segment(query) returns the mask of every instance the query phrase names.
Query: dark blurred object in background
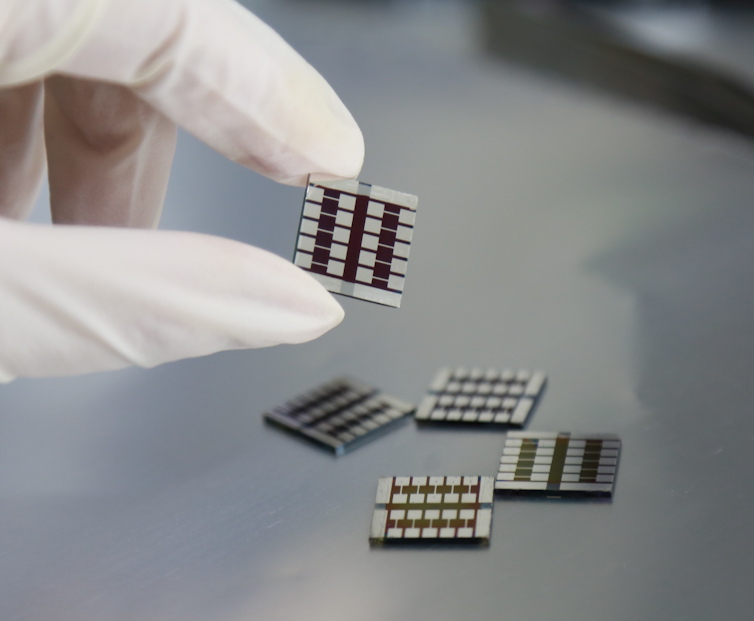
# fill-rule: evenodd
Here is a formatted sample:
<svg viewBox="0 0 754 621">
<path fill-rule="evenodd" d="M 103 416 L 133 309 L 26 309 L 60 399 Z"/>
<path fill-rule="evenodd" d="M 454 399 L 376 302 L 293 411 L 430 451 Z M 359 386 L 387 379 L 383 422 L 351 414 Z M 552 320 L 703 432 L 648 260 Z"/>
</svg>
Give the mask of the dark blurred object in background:
<svg viewBox="0 0 754 621">
<path fill-rule="evenodd" d="M 754 91 L 742 80 L 723 69 L 713 67 L 696 60 L 642 46 L 606 21 L 588 11 L 588 7 L 609 3 L 579 2 L 561 2 L 541 0 L 492 0 L 481 4 L 484 49 L 491 55 L 603 90 L 754 138 Z M 635 2 L 630 4 L 647 7 L 672 4 L 667 2 Z M 736 5 L 728 0 L 708 3 L 719 5 Z M 682 4 L 701 6 L 699 2 Z"/>
</svg>

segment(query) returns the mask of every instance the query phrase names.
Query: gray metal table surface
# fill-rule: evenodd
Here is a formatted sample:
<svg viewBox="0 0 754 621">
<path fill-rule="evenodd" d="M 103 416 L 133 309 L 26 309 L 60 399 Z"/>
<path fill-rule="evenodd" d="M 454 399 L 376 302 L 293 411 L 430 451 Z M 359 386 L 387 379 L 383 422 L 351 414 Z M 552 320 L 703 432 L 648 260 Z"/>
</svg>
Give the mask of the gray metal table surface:
<svg viewBox="0 0 754 621">
<path fill-rule="evenodd" d="M 229 353 L 142 370 L 43 380 L 20 380 L 0 388 L 0 620 L 6 621 L 230 621 L 273 619 L 596 620 L 749 618 L 751 609 L 754 418 L 751 413 L 754 354 L 754 150 L 741 139 L 486 58 L 477 44 L 476 8 L 452 3 L 257 3 L 251 5 L 330 80 L 364 130 L 368 153 L 361 179 L 420 196 L 417 224 L 402 309 L 394 310 L 344 298 L 344 324 L 314 343 Z M 368 534 L 378 476 L 495 474 L 504 437 L 498 432 L 419 429 L 412 423 L 337 460 L 262 423 L 262 411 L 344 371 L 379 386 L 392 395 L 417 403 L 438 366 L 544 367 L 550 383 L 530 429 L 621 433 L 624 448 L 611 503 L 496 500 L 489 549 L 369 549 Z M 181 135 L 161 227 L 207 232 L 239 239 L 291 257 L 300 209 L 302 190 L 279 186 L 223 159 L 190 136 Z"/>
</svg>

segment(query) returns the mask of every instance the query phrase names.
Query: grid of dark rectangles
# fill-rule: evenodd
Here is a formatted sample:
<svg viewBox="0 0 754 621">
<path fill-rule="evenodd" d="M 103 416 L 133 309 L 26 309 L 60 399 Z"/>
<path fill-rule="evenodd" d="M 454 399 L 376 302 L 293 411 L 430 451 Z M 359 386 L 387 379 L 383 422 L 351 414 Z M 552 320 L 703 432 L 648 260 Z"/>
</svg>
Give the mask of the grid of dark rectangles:
<svg viewBox="0 0 754 621">
<path fill-rule="evenodd" d="M 329 187 L 326 183 L 310 185 L 307 191 L 301 222 L 295 262 L 300 267 L 315 274 L 357 285 L 355 290 L 338 287 L 330 290 L 385 303 L 386 297 L 364 295 L 360 287 L 370 287 L 392 292 L 399 298 L 403 290 L 416 209 L 384 200 L 391 192 L 378 187 L 353 182 L 353 192 Z"/>
<path fill-rule="evenodd" d="M 339 378 L 293 399 L 265 414 L 266 419 L 284 426 L 339 452 L 353 442 L 365 439 L 385 426 L 410 414 L 415 409 L 411 405 L 379 392 L 376 388 L 366 385 L 351 378 Z"/>
</svg>

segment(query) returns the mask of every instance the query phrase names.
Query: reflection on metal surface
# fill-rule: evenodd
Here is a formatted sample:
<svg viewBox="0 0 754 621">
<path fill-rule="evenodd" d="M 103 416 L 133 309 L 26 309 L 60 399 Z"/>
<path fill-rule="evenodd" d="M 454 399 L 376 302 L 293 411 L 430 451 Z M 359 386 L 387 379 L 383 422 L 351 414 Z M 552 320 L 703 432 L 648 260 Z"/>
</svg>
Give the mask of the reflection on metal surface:
<svg viewBox="0 0 754 621">
<path fill-rule="evenodd" d="M 613 93 L 706 123 L 754 137 L 754 91 L 733 75 L 690 59 L 645 50 L 608 24 L 589 15 L 577 7 L 560 3 L 544 3 L 502 1 L 482 3 L 482 21 L 484 45 L 489 54 Z"/>
</svg>

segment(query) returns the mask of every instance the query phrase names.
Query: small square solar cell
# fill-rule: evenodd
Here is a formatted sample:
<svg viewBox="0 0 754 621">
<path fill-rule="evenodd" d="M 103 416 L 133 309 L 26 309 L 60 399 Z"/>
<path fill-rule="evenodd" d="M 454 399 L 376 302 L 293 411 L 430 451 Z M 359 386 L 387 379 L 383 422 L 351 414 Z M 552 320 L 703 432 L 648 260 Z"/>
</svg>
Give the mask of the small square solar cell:
<svg viewBox="0 0 754 621">
<path fill-rule="evenodd" d="M 612 434 L 572 434 L 568 432 L 550 433 L 524 432 L 508 432 L 495 485 L 497 493 L 503 495 L 536 495 L 552 497 L 586 496 L 599 497 L 612 497 L 621 444 L 620 436 Z"/>
<path fill-rule="evenodd" d="M 419 424 L 445 424 L 502 427 L 523 427 L 544 391 L 546 376 L 544 372 L 523 370 L 504 370 L 475 368 L 470 370 L 463 367 L 441 369 L 432 381 L 427 394 L 418 408 L 415 418 Z"/>
<path fill-rule="evenodd" d="M 494 486 L 494 477 L 482 476 L 446 477 L 440 476 L 424 477 L 387 477 L 379 479 L 375 507 L 370 535 L 370 544 L 376 545 L 408 543 L 431 544 L 452 542 L 488 545 L 490 540 Z"/>
<path fill-rule="evenodd" d="M 317 183 L 310 182 L 307 188 L 301 218 L 294 261 L 296 265 L 307 271 L 329 291 L 393 307 L 399 307 L 401 303 L 418 200 L 416 196 L 362 183 L 356 180 L 337 180 Z"/>
<path fill-rule="evenodd" d="M 264 414 L 265 420 L 282 427 L 340 455 L 391 430 L 402 420 L 412 414 L 416 407 L 386 394 L 353 378 L 341 377 L 307 392 Z"/>
</svg>

